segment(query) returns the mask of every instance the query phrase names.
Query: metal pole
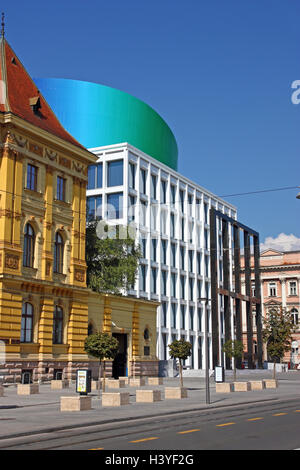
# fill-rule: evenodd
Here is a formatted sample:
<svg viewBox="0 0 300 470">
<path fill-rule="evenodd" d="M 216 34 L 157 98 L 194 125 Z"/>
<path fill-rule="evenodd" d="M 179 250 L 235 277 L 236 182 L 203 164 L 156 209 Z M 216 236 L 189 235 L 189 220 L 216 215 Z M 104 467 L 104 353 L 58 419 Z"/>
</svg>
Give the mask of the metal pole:
<svg viewBox="0 0 300 470">
<path fill-rule="evenodd" d="M 205 372 L 206 386 L 206 404 L 210 404 L 210 398 L 209 377 L 209 355 L 208 334 L 208 299 L 206 299 L 205 302 L 205 340 L 206 360 L 206 368 Z"/>
</svg>

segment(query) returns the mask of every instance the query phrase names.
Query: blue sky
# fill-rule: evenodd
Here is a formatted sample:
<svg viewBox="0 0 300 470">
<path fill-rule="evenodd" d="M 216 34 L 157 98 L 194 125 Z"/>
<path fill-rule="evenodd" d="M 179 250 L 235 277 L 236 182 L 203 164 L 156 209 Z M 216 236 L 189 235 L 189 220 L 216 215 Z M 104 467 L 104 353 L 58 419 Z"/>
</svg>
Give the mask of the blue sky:
<svg viewBox="0 0 300 470">
<path fill-rule="evenodd" d="M 220 196 L 239 193 L 295 186 L 300 186 L 300 131 L 299 127 L 300 105 L 291 103 L 292 81 L 300 79 L 300 2 L 293 0 L 123 0 L 56 1 L 49 2 L 12 0 L 2 5 L 6 16 L 6 37 L 32 77 L 59 77 L 91 81 L 118 88 L 135 96 L 153 107 L 168 123 L 175 135 L 179 149 L 179 172 Z M 296 200 L 297 189 L 224 198 L 238 208 L 239 221 L 259 231 L 262 243 L 267 236 L 275 239 L 282 233 L 296 237 L 295 244 L 289 245 L 288 249 L 300 248 L 300 200 Z"/>
</svg>

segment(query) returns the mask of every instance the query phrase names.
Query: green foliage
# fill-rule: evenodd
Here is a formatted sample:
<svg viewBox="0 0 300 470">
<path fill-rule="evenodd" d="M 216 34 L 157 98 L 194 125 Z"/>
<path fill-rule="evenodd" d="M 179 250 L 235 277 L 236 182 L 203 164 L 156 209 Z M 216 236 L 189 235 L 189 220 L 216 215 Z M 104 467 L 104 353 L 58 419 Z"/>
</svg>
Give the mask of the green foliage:
<svg viewBox="0 0 300 470">
<path fill-rule="evenodd" d="M 232 358 L 236 359 L 242 357 L 244 349 L 244 346 L 242 342 L 238 340 L 232 340 L 230 339 L 224 343 L 222 350 L 228 358 L 232 359 Z"/>
<path fill-rule="evenodd" d="M 183 339 L 178 339 L 180 340 L 175 340 L 170 344 L 168 345 L 169 349 L 170 357 L 173 359 L 179 359 L 180 361 L 185 360 L 190 356 L 191 356 L 192 351 L 192 347 L 191 343 L 188 342 Z"/>
<path fill-rule="evenodd" d="M 280 361 L 284 356 L 285 352 L 289 351 L 291 347 L 292 335 L 294 328 L 290 312 L 282 307 L 273 307 L 267 311 L 267 315 L 263 322 L 263 326 L 262 335 L 263 339 L 266 344 L 269 357 L 275 362 Z"/>
<path fill-rule="evenodd" d="M 87 227 L 86 238 L 87 286 L 97 292 L 102 292 L 120 295 L 123 289 L 127 290 L 131 285 L 135 283 L 139 262 L 141 255 L 140 249 L 132 238 L 126 233 L 127 237 L 123 239 L 119 235 L 119 227 L 116 228 L 116 238 L 99 239 L 96 232 L 96 229 L 98 221 L 90 221 Z"/>
<path fill-rule="evenodd" d="M 106 359 L 114 359 L 118 351 L 119 345 L 118 340 L 107 333 L 97 333 L 87 337 L 85 340 L 84 349 L 88 355 L 92 356 L 100 360 L 100 362 Z"/>
</svg>

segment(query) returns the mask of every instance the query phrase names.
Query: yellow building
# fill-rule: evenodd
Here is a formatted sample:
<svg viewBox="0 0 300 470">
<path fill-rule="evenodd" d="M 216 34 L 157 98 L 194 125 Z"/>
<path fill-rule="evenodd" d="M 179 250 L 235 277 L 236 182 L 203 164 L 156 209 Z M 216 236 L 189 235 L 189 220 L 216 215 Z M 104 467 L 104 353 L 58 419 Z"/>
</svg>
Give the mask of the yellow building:
<svg viewBox="0 0 300 470">
<path fill-rule="evenodd" d="M 95 329 L 119 333 L 113 329 L 124 328 L 122 341 L 126 336 L 130 372 L 134 369 L 133 362 L 136 357 L 136 370 L 140 369 L 139 361 L 146 355 L 145 361 L 155 368 L 156 304 L 129 299 L 122 301 L 123 316 L 119 314 L 114 315 L 116 327 L 112 327 L 110 314 L 117 308 L 120 298 L 105 297 L 92 293 L 86 287 L 85 238 L 87 166 L 96 161 L 96 157 L 83 147 L 65 131 L 2 34 L 0 41 L 0 137 L 1 148 L 0 169 L 0 345 L 5 345 L 5 365 L 0 364 L 0 375 L 7 381 L 20 381 L 23 372 L 29 371 L 33 380 L 54 378 L 56 371 L 64 371 L 65 377 L 74 378 L 76 368 L 94 364 L 86 355 L 83 348 L 88 329 L 90 304 L 91 322 Z M 141 329 L 146 330 L 149 323 L 150 339 L 141 339 Z"/>
<path fill-rule="evenodd" d="M 100 331 L 110 333 L 118 339 L 119 343 L 119 352 L 114 362 L 107 360 L 106 367 L 107 375 L 113 375 L 116 379 L 120 376 L 158 376 L 158 360 L 156 356 L 156 311 L 159 303 L 140 299 L 104 294 L 100 294 L 90 291 L 89 298 L 89 333 Z M 93 369 L 93 374 L 96 378 L 99 364 L 94 362 L 93 367 L 89 367 Z"/>
</svg>

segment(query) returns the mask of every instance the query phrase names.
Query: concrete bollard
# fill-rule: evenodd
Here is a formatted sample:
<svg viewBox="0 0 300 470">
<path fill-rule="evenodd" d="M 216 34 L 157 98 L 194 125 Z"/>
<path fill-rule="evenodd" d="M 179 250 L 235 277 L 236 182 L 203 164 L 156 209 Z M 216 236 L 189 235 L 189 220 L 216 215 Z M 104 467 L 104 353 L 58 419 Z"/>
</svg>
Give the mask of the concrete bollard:
<svg viewBox="0 0 300 470">
<path fill-rule="evenodd" d="M 39 385 L 37 384 L 17 384 L 17 394 L 20 395 L 25 395 L 38 394 L 39 392 Z"/>
<path fill-rule="evenodd" d="M 136 402 L 141 402 L 148 403 L 152 402 L 161 401 L 161 391 L 157 390 L 137 390 L 136 393 Z"/>
<path fill-rule="evenodd" d="M 125 381 L 126 386 L 129 382 L 129 380 L 128 376 L 121 376 L 120 375 L 119 380 L 121 380 Z"/>
<path fill-rule="evenodd" d="M 129 382 L 129 385 L 134 387 L 145 386 L 146 382 L 145 378 L 143 377 L 137 377 L 135 378 L 131 378 Z"/>
<path fill-rule="evenodd" d="M 70 411 L 84 411 L 91 410 L 91 406 L 92 398 L 89 396 L 82 396 L 78 395 L 80 396 L 75 396 L 61 397 L 60 402 L 60 410 L 61 412 Z"/>
<path fill-rule="evenodd" d="M 233 383 L 219 382 L 220 383 L 216 383 L 216 393 L 230 393 L 234 391 L 234 388 Z"/>
<path fill-rule="evenodd" d="M 180 399 L 187 398 L 187 390 L 186 388 L 178 387 L 166 387 L 165 390 L 165 399 Z"/>
<path fill-rule="evenodd" d="M 125 388 L 125 380 L 117 379 L 108 379 L 106 382 L 106 386 L 109 388 Z"/>
<path fill-rule="evenodd" d="M 253 390 L 263 390 L 265 387 L 265 385 L 263 381 L 250 381 L 250 389 Z"/>
<path fill-rule="evenodd" d="M 51 380 L 51 390 L 60 390 L 62 389 L 69 388 L 69 381 L 67 380 Z"/>
<path fill-rule="evenodd" d="M 130 394 L 127 392 L 115 392 L 109 393 L 111 392 L 104 392 L 106 393 L 102 393 L 102 406 L 107 407 L 120 406 L 129 404 L 129 400 Z"/>
<path fill-rule="evenodd" d="M 163 385 L 163 378 L 161 377 L 149 377 L 148 380 L 148 384 L 151 385 Z"/>
<path fill-rule="evenodd" d="M 233 383 L 234 387 L 234 391 L 237 392 L 244 392 L 249 391 L 251 390 L 249 382 L 235 382 Z"/>
<path fill-rule="evenodd" d="M 278 386 L 278 381 L 275 379 L 265 379 L 263 380 L 265 388 L 268 389 L 273 388 L 277 388 Z"/>
</svg>

